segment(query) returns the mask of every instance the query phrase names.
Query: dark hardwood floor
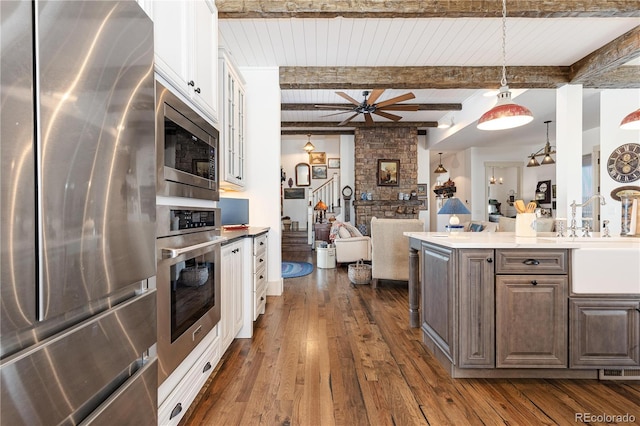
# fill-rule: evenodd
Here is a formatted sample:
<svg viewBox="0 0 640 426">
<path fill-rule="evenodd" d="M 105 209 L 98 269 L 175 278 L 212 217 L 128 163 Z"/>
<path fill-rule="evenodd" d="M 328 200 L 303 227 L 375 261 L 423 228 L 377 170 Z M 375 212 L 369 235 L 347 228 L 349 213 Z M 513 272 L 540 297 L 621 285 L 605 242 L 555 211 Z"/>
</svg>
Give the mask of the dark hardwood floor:
<svg viewBox="0 0 640 426">
<path fill-rule="evenodd" d="M 383 281 L 376 291 L 368 285 L 354 286 L 349 283 L 346 266 L 335 269 L 317 269 L 309 276 L 284 280 L 284 294 L 280 297 L 268 297 L 266 312 L 255 324 L 254 339 L 238 339 L 234 341 L 183 421 L 182 425 L 469 425 L 568 425 L 583 424 L 575 418 L 580 413 L 615 416 L 628 414 L 635 417 L 635 424 L 640 424 L 640 383 L 587 380 L 480 379 L 450 379 L 422 344 L 420 330 L 408 328 L 406 284 Z M 313 252 L 302 250 L 283 252 L 283 260 L 313 261 Z M 620 421 L 593 421 L 588 424 L 625 424 Z"/>
</svg>

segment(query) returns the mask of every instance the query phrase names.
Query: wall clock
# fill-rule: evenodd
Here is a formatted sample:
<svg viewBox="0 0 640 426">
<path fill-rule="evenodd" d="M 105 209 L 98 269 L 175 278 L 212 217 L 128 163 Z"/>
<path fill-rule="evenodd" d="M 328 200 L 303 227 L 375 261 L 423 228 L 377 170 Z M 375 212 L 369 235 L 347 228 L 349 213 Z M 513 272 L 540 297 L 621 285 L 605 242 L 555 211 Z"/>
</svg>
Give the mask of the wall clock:
<svg viewBox="0 0 640 426">
<path fill-rule="evenodd" d="M 622 144 L 612 152 L 608 159 L 607 166 L 607 170 L 612 179 L 618 182 L 632 182 L 640 179 L 640 145 L 635 143 Z"/>
</svg>

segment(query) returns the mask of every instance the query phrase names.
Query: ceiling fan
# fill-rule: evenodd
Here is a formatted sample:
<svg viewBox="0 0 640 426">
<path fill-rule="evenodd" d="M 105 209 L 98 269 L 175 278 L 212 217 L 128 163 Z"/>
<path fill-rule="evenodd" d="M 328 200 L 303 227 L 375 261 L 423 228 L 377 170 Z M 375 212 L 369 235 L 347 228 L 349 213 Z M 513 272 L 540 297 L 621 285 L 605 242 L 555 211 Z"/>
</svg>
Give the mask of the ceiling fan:
<svg viewBox="0 0 640 426">
<path fill-rule="evenodd" d="M 417 104 L 411 105 L 403 105 L 397 103 L 416 98 L 413 93 L 408 93 L 377 103 L 376 102 L 386 89 L 375 89 L 371 91 L 363 91 L 364 100 L 359 102 L 344 92 L 335 92 L 355 106 L 321 105 L 315 105 L 316 108 L 323 108 L 336 110 L 345 109 L 345 111 L 338 112 L 334 114 L 325 115 L 330 116 L 348 113 L 353 114 L 337 125 L 341 126 L 346 124 L 360 114 L 364 115 L 365 122 L 369 125 L 373 124 L 372 113 L 396 122 L 403 118 L 397 115 L 386 112 L 387 110 L 400 111 L 417 111 L 419 107 Z"/>
</svg>

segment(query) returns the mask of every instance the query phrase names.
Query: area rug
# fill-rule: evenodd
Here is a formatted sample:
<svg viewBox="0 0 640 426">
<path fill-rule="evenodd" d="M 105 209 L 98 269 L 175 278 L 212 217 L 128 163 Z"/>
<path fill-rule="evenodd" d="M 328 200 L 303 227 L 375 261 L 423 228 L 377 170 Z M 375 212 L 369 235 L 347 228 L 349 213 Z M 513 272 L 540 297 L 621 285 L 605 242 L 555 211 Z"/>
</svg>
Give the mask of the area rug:
<svg viewBox="0 0 640 426">
<path fill-rule="evenodd" d="M 313 266 L 311 263 L 303 262 L 286 261 L 282 261 L 282 277 L 286 279 L 287 278 L 292 278 L 304 276 L 310 274 L 313 270 Z"/>
</svg>

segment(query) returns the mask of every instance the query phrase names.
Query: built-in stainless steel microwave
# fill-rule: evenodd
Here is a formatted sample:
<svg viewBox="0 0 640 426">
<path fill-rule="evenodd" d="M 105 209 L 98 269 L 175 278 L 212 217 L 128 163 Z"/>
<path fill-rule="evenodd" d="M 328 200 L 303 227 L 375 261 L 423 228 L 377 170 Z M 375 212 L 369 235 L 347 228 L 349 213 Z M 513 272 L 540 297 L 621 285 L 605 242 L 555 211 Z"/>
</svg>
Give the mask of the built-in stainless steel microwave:
<svg viewBox="0 0 640 426">
<path fill-rule="evenodd" d="M 191 108 L 160 83 L 156 80 L 156 94 L 157 176 L 157 195 L 174 196 L 212 200 L 217 201 L 219 197 L 219 157 L 218 153 L 219 139 L 219 132 Z"/>
</svg>

